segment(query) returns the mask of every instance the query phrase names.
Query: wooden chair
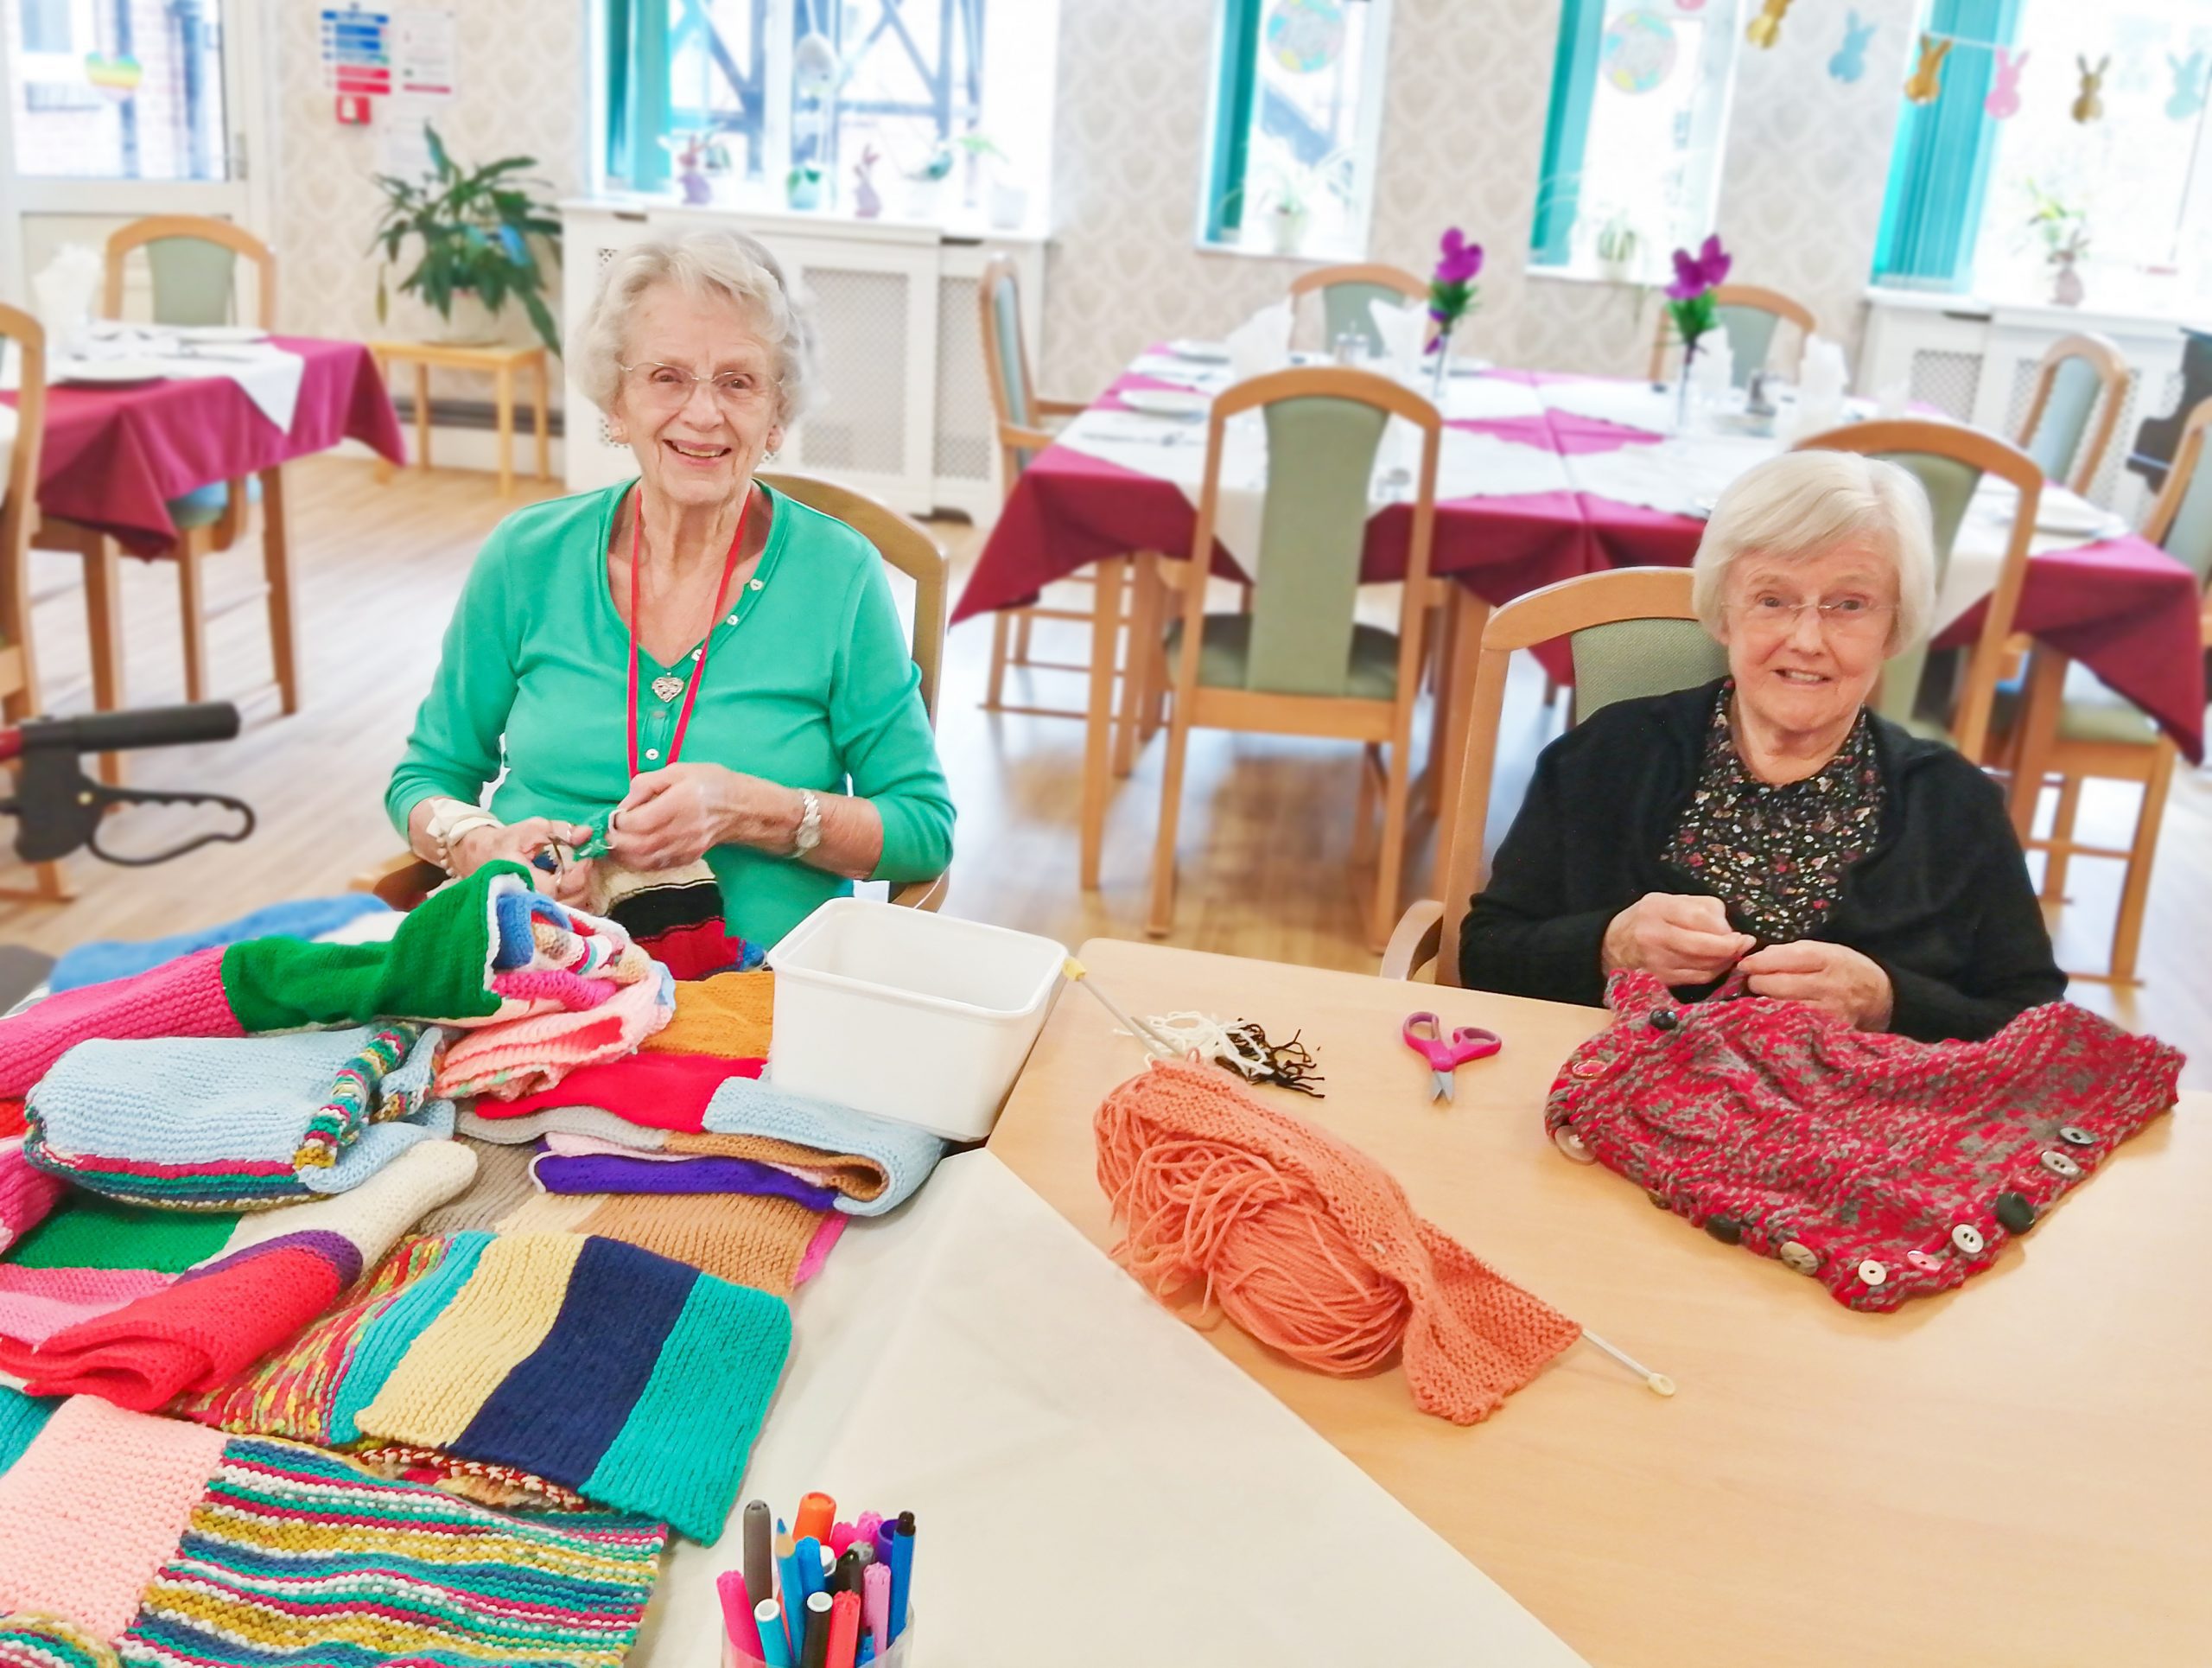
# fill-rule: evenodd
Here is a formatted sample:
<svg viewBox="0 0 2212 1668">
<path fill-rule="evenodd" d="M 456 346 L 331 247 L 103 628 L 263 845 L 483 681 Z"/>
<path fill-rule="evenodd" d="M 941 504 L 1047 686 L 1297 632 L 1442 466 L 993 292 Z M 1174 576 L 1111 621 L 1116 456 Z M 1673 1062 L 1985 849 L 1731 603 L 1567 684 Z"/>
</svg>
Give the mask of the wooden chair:
<svg viewBox="0 0 2212 1668">
<path fill-rule="evenodd" d="M 1513 652 L 1567 637 L 1576 672 L 1571 722 L 1578 723 L 1613 702 L 1695 687 L 1726 673 L 1726 653 L 1698 621 L 1692 606 L 1692 575 L 1687 568 L 1630 568 L 1600 571 L 1562 581 L 1517 598 L 1492 612 L 1484 630 L 1471 700 L 1465 761 L 1449 824 L 1438 832 L 1445 854 L 1441 899 L 1416 902 L 1401 920 L 1383 955 L 1383 977 L 1414 979 L 1427 965 L 1430 982 L 1454 986 L 1460 984 L 1459 939 L 1474 894 L 1482 882 L 1486 826 L 1509 661 Z"/>
<path fill-rule="evenodd" d="M 2088 493 L 2102 466 L 2133 374 L 2117 345 L 2105 335 L 2076 333 L 2056 341 L 2047 350 L 2039 364 L 2031 403 L 2016 443 L 2042 468 L 2047 479 L 2062 481 L 2077 493 Z"/>
<path fill-rule="evenodd" d="M 765 474 L 757 478 L 786 497 L 847 523 L 874 545 L 887 565 L 912 581 L 914 588 L 911 652 L 919 676 L 919 693 L 934 730 L 949 604 L 949 563 L 941 544 L 917 522 L 868 494 L 824 481 L 795 474 Z M 443 870 L 408 850 L 355 877 L 350 889 L 373 893 L 396 909 L 410 909 L 447 879 Z M 893 887 L 889 901 L 899 906 L 935 910 L 942 905 L 950 875 Z"/>
<path fill-rule="evenodd" d="M 1441 420 L 1434 405 L 1391 380 L 1363 371 L 1322 367 L 1276 372 L 1236 385 L 1215 399 L 1191 559 L 1158 564 L 1181 599 L 1165 635 L 1174 674 L 1147 932 L 1160 937 L 1172 929 L 1180 798 L 1191 730 L 1203 727 L 1363 742 L 1355 852 L 1366 844 L 1378 786 L 1384 808 L 1370 924 L 1375 947 L 1381 949 L 1397 907 L 1412 770 L 1411 736 L 1422 664 Z M 1355 614 L 1373 461 L 1390 417 L 1411 422 L 1424 436 L 1397 634 L 1357 623 Z M 1219 515 L 1224 438 L 1228 419 L 1249 410 L 1263 412 L 1270 453 L 1250 613 L 1207 614 L 1205 583 Z"/>
<path fill-rule="evenodd" d="M 1828 449 L 1885 458 L 1913 472 L 1928 494 L 1932 513 L 1938 592 L 1957 537 L 1982 475 L 1993 474 L 2013 486 L 2018 495 L 2008 543 L 1987 603 L 1983 624 L 1946 711 L 1932 716 L 1920 708 L 1919 696 L 1930 652 L 1923 642 L 1889 660 L 1874 703 L 1877 711 L 1916 733 L 1948 741 L 1969 759 L 1983 760 L 2018 603 L 2045 474 L 2028 454 L 1999 439 L 1955 423 L 1899 418 L 1849 424 L 1798 442 L 1796 449 Z M 2024 836 L 2034 795 L 2013 794 L 2015 826 Z"/>
<path fill-rule="evenodd" d="M 1009 497 L 1032 456 L 1053 442 L 1046 418 L 1073 417 L 1086 409 L 1083 402 L 1042 398 L 1034 392 L 1023 335 L 1018 269 L 1011 258 L 1001 256 L 988 262 L 978 283 L 979 319 L 987 383 L 994 410 L 1003 493 Z M 1089 673 L 1087 661 L 1038 661 L 1031 653 L 1033 625 L 1039 620 L 1090 623 L 1093 609 L 1051 606 L 1041 600 L 1034 605 L 999 610 L 993 615 L 993 640 L 984 709 L 1037 716 L 1088 718 L 1084 708 L 1007 704 L 1002 700 L 1006 671 L 1009 664 L 1041 670 Z M 1089 573 L 1077 573 L 1058 583 L 1088 588 L 1096 583 Z"/>
<path fill-rule="evenodd" d="M 1717 322 L 1730 344 L 1733 386 L 1745 387 L 1754 372 L 1770 366 L 1777 328 L 1784 322 L 1796 326 L 1799 334 L 1796 359 L 1802 360 L 1804 343 L 1819 331 L 1815 316 L 1808 307 L 1780 291 L 1753 285 L 1720 285 L 1714 291 Z M 1656 383 L 1666 376 L 1669 358 L 1681 344 L 1673 331 L 1671 315 L 1662 309 L 1658 321 L 1649 369 L 1649 379 Z"/>
<path fill-rule="evenodd" d="M 281 468 L 272 467 L 255 477 L 213 483 L 169 502 L 168 511 L 180 532 L 177 543 L 160 557 L 176 562 L 182 622 L 185 691 L 188 701 L 206 699 L 207 686 L 207 622 L 265 597 L 268 608 L 275 684 L 284 714 L 297 711 L 296 617 Z M 151 271 L 153 322 L 181 327 L 236 322 L 238 266 L 242 259 L 256 269 L 256 326 L 271 330 L 276 318 L 276 270 L 273 254 L 257 238 L 229 222 L 200 217 L 164 215 L 145 218 L 117 230 L 106 245 L 104 311 L 110 319 L 121 316 L 128 258 L 142 250 Z M 124 705 L 119 553 L 115 540 L 97 528 L 48 518 L 39 548 L 70 551 L 82 557 L 90 633 L 94 707 L 105 711 Z M 211 607 L 207 602 L 202 563 L 207 557 L 230 550 L 246 532 L 256 486 L 262 506 L 263 581 Z M 105 754 L 99 767 L 106 780 L 120 780 L 117 755 Z"/>
<path fill-rule="evenodd" d="M 40 695 L 33 643 L 29 572 L 30 542 L 40 520 L 36 498 L 42 446 L 46 389 L 43 330 L 29 314 L 0 303 L 0 364 L 13 357 L 19 364 L 17 400 L 13 411 L 0 406 L 0 425 L 14 424 L 4 472 L 0 472 L 0 713 L 11 726 L 39 712 Z M 35 890 L 0 889 L 0 896 L 59 902 L 70 895 L 58 862 L 35 864 Z"/>
<path fill-rule="evenodd" d="M 1372 321 L 1371 306 L 1375 301 L 1426 307 L 1429 295 L 1428 282 L 1403 269 L 1382 263 L 1355 263 L 1314 269 L 1301 273 L 1292 281 L 1289 293 L 1294 312 L 1304 296 L 1319 292 L 1323 328 L 1322 349 L 1327 353 L 1347 331 L 1356 331 L 1363 339 L 1370 353 L 1380 355 L 1384 347 Z"/>
<path fill-rule="evenodd" d="M 2022 698 L 2001 691 L 1997 715 L 1999 751 L 2017 773 L 2033 772 L 2020 788 L 2031 805 L 2050 776 L 2057 778 L 2057 800 L 2050 837 L 2025 842 L 2048 853 L 2041 894 L 2047 902 L 2063 901 L 2069 859 L 2084 856 L 2121 859 L 2126 868 L 2107 973 L 2071 976 L 2120 984 L 2133 984 L 2153 861 L 2177 754 L 2176 744 L 2147 716 L 2058 653 L 2040 647 L 2034 651 Z M 2212 595 L 2212 467 L 2207 467 L 2207 434 L 2212 431 L 2212 399 L 2190 412 L 2171 471 L 2145 523 L 2142 533 L 2190 569 Z M 2132 841 L 2122 850 L 2088 845 L 2075 840 L 2075 829 L 2082 785 L 2090 777 L 2140 783 L 2143 792 Z M 2031 754 L 2042 767 L 2024 762 Z"/>
</svg>

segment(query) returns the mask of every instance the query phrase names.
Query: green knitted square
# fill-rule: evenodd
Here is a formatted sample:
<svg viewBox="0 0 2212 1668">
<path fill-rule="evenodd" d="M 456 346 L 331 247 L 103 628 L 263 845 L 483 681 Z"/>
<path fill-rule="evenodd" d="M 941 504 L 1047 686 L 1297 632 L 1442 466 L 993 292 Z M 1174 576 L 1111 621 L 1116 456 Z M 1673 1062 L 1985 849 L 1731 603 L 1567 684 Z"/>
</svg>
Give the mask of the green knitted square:
<svg viewBox="0 0 2212 1668">
<path fill-rule="evenodd" d="M 0 1260 L 27 1268 L 89 1268 L 180 1272 L 223 1251 L 240 1219 L 239 1213 L 183 1211 L 128 1205 L 77 1190 L 42 1223 L 25 1235 Z"/>
</svg>

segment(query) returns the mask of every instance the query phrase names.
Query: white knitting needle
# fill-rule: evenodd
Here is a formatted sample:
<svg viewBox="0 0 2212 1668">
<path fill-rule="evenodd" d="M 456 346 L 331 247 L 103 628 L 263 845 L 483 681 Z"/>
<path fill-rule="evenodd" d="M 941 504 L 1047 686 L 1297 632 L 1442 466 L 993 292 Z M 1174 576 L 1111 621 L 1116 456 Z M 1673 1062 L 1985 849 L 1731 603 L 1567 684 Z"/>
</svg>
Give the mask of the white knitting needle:
<svg viewBox="0 0 2212 1668">
<path fill-rule="evenodd" d="M 1147 1026 L 1128 1015 L 1090 979 L 1087 970 L 1072 957 L 1064 958 L 1064 971 L 1070 980 L 1085 988 L 1122 1027 L 1162 1058 L 1173 1060 L 1180 1057 L 1182 1051 Z"/>
<path fill-rule="evenodd" d="M 1675 1385 L 1669 1377 L 1649 1369 L 1602 1338 L 1585 1328 L 1580 1334 L 1583 1340 L 1595 1346 L 1643 1378 L 1647 1387 L 1661 1397 L 1672 1397 L 1675 1392 Z"/>
</svg>

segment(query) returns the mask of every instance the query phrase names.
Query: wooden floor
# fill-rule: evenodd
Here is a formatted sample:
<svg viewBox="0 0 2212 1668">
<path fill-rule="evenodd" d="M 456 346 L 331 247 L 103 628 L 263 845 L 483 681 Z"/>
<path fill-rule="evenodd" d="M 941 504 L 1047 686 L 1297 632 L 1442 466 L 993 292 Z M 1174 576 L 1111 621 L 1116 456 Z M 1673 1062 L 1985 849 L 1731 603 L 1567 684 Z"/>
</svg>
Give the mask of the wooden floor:
<svg viewBox="0 0 2212 1668">
<path fill-rule="evenodd" d="M 341 889 L 354 873 L 398 848 L 382 812 L 382 792 L 436 660 L 441 635 L 474 551 L 505 510 L 486 474 L 410 470 L 380 486 L 368 464 L 325 458 L 291 469 L 302 618 L 304 711 L 283 720 L 269 701 L 248 710 L 248 733 L 232 744 L 137 754 L 131 780 L 143 786 L 219 788 L 253 803 L 262 824 L 248 844 L 213 846 L 162 867 L 131 871 L 79 857 L 69 866 L 82 895 L 65 906 L 0 902 L 0 939 L 55 952 L 89 938 L 153 936 L 210 924 L 270 901 Z M 1074 721 L 988 714 L 979 710 L 991 627 L 978 620 L 951 633 L 941 698 L 940 746 L 960 812 L 950 912 L 1050 934 L 1071 946 L 1093 935 L 1141 937 L 1160 770 L 1157 741 L 1116 790 L 1099 892 L 1084 895 L 1075 882 L 1083 725 Z M 1372 971 L 1360 924 L 1362 886 L 1348 867 L 1356 752 L 1347 745 L 1200 733 L 1189 764 L 1176 943 L 1210 951 Z M 2074 998 L 2132 1027 L 2154 1030 L 2193 1055 L 2185 1082 L 2212 1088 L 2212 1000 L 2202 945 L 2212 932 L 2212 772 L 2184 770 L 2176 778 L 2141 956 L 2145 984 L 2129 995 L 2077 981 Z M 183 698 L 173 568 L 125 563 L 130 703 L 147 705 Z M 39 605 L 35 639 L 54 710 L 84 709 L 86 660 L 81 595 L 71 590 Z M 2075 898 L 2056 923 L 2063 965 L 2104 966 L 2119 866 L 2085 859 L 2075 865 Z M 1506 706 L 1498 800 L 1510 808 L 1536 750 L 1556 728 L 1534 675 L 1516 676 Z M 257 606 L 226 615 L 212 630 L 218 695 L 263 683 L 269 676 L 264 620 Z M 180 812 L 134 812 L 111 820 L 108 839 L 118 850 L 146 850 L 205 822 Z M 2124 844 L 2135 790 L 2104 784 L 2084 797 L 2083 837 Z M 1079 704 L 1082 680 L 1063 672 L 1013 676 L 1007 699 Z M 249 579 L 258 556 L 250 548 L 214 560 L 210 595 Z M 1081 627 L 1039 626 L 1039 658 L 1070 659 L 1082 652 Z M 979 539 L 969 526 L 939 527 L 963 574 Z M 41 556 L 33 586 L 41 592 L 70 577 L 73 562 Z M 1427 844 L 1409 873 L 1425 884 Z"/>
</svg>

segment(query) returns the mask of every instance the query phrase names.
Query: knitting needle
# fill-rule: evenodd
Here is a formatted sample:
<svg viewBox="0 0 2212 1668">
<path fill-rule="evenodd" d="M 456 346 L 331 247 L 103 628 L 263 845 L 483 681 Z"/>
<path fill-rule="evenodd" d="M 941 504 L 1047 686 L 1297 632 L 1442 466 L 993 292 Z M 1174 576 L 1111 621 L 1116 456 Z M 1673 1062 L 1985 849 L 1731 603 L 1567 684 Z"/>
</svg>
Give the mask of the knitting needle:
<svg viewBox="0 0 2212 1668">
<path fill-rule="evenodd" d="M 1647 1387 L 1661 1397 L 1672 1397 L 1675 1392 L 1675 1385 L 1669 1376 L 1650 1370 L 1620 1349 L 1585 1327 L 1580 1335 L 1583 1340 L 1595 1346 L 1643 1378 Z"/>
<path fill-rule="evenodd" d="M 1087 970 L 1071 956 L 1064 959 L 1064 971 L 1069 978 L 1088 990 L 1122 1026 L 1162 1058 L 1173 1060 L 1179 1057 L 1182 1051 L 1152 1029 L 1127 1014 L 1090 978 Z"/>
</svg>

